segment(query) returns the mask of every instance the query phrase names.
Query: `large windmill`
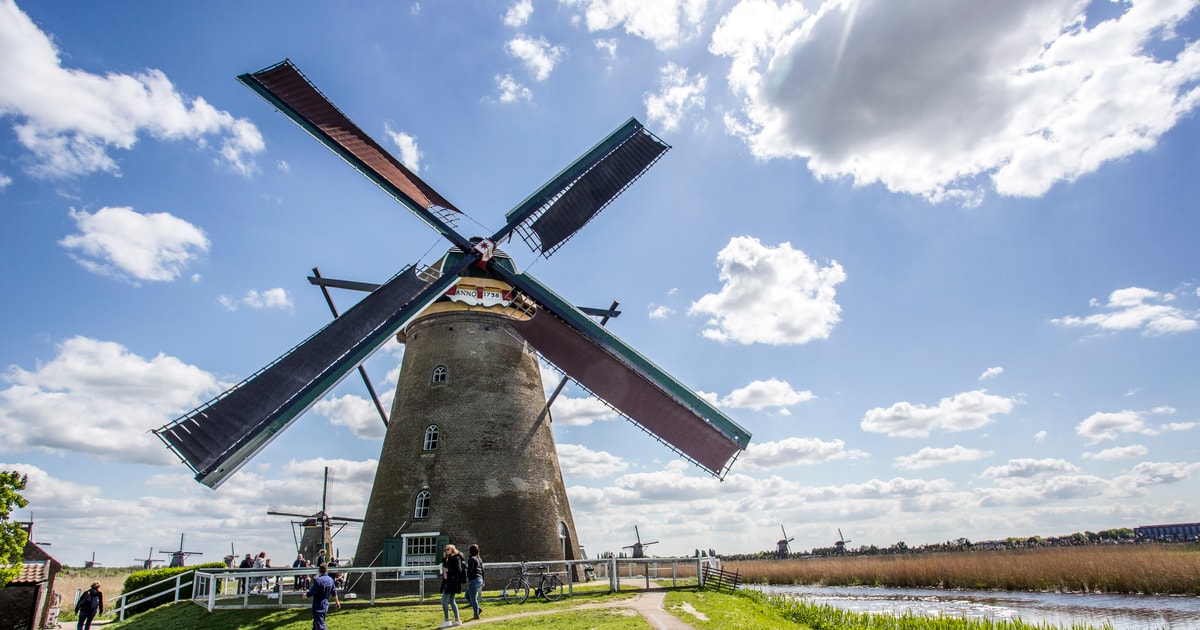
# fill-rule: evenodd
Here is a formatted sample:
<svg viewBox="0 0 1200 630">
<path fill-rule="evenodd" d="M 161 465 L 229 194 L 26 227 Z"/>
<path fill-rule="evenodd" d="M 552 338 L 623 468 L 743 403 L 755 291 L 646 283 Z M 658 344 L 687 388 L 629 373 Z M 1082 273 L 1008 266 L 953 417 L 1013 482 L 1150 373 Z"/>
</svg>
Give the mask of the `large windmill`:
<svg viewBox="0 0 1200 630">
<path fill-rule="evenodd" d="M 443 543 L 480 544 L 489 560 L 579 558 L 579 547 L 545 407 L 538 354 L 647 433 L 720 479 L 751 439 L 747 431 L 527 273 L 521 273 L 497 245 L 517 234 L 539 255 L 550 256 L 670 148 L 632 118 L 505 215 L 505 225 L 487 238 L 466 238 L 452 228 L 461 212 L 357 127 L 287 60 L 260 71 L 238 78 L 448 240 L 451 250 L 430 268 L 407 267 L 279 359 L 209 403 L 154 431 L 208 486 L 217 487 L 396 333 L 407 348 L 354 563 L 389 566 L 436 562 Z"/>
<path fill-rule="evenodd" d="M 297 552 L 301 554 L 308 560 L 315 563 L 320 552 L 325 549 L 328 554 L 334 551 L 332 544 L 333 539 L 348 523 L 362 523 L 363 519 L 351 517 L 330 516 L 327 511 L 329 468 L 325 466 L 321 505 L 321 509 L 313 514 L 306 514 L 269 510 L 268 515 L 288 516 L 303 519 L 299 521 L 293 521 L 293 532 L 295 537 L 295 527 L 299 526 L 301 534 L 296 540 Z"/>
</svg>

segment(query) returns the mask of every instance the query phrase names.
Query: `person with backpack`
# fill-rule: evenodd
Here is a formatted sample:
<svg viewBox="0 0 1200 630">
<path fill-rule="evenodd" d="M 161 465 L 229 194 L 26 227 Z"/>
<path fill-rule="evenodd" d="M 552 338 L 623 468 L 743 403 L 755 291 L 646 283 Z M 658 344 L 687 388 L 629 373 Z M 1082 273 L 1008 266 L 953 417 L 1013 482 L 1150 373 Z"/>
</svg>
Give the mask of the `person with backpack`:
<svg viewBox="0 0 1200 630">
<path fill-rule="evenodd" d="M 481 615 L 481 609 L 479 601 L 484 582 L 484 568 L 478 544 L 471 544 L 468 550 L 466 599 L 472 607 L 474 615 L 473 620 L 478 620 Z"/>
<path fill-rule="evenodd" d="M 93 582 L 90 589 L 84 592 L 80 597 L 75 606 L 75 611 L 78 617 L 77 630 L 90 630 L 94 617 L 98 614 L 103 614 L 104 601 L 99 582 Z"/>
<path fill-rule="evenodd" d="M 467 582 L 466 564 L 462 556 L 454 545 L 449 544 L 445 546 L 441 574 L 442 579 L 440 588 L 442 605 L 445 621 L 438 628 L 444 628 L 461 625 L 458 606 L 454 596 L 460 592 L 462 585 Z M 454 618 L 452 623 L 449 615 L 452 609 Z"/>
</svg>

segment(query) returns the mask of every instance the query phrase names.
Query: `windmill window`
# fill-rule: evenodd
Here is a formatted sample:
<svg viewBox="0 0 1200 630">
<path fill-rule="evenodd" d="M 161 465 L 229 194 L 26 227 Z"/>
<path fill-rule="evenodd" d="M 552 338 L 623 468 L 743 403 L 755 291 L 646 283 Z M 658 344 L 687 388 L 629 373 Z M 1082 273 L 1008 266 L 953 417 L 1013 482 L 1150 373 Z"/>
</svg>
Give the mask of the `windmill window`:
<svg viewBox="0 0 1200 630">
<path fill-rule="evenodd" d="M 445 383 L 448 379 L 448 369 L 444 366 L 437 366 L 433 371 L 431 379 L 431 383 Z"/>
<path fill-rule="evenodd" d="M 438 443 L 439 430 L 437 424 L 431 424 L 426 428 L 423 443 L 423 451 L 433 451 L 437 449 Z"/>
<path fill-rule="evenodd" d="M 428 491 L 422 491 L 417 494 L 414 511 L 414 518 L 428 518 L 429 514 L 429 508 L 431 496 Z"/>
</svg>

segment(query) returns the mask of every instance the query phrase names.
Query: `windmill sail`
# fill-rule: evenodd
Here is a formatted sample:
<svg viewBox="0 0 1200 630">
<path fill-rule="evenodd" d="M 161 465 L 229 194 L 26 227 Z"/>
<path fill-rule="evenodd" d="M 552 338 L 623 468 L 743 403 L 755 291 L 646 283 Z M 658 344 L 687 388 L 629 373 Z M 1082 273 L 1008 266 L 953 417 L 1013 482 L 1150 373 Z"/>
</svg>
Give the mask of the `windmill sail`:
<svg viewBox="0 0 1200 630">
<path fill-rule="evenodd" d="M 555 251 L 655 163 L 670 147 L 647 130 L 636 119 L 632 118 L 544 185 L 506 215 L 507 225 L 492 240 L 498 243 L 515 228 L 533 250 L 547 257 Z"/>
<path fill-rule="evenodd" d="M 457 272 L 448 274 L 431 283 L 419 277 L 414 267 L 409 267 L 362 300 L 315 334 L 265 368 L 228 391 L 189 413 L 154 431 L 195 473 L 198 481 L 215 488 L 284 429 L 456 281 Z"/>
<path fill-rule="evenodd" d="M 447 229 L 447 222 L 453 221 L 453 214 L 436 212 L 441 209 L 459 213 L 457 208 L 384 149 L 332 104 L 288 59 L 261 71 L 239 75 L 238 80 L 248 86 L 409 209 L 436 230 L 451 239 L 454 231 Z"/>
<path fill-rule="evenodd" d="M 746 430 L 607 330 L 596 323 L 528 274 L 512 274 L 505 271 L 509 282 L 525 293 L 542 307 L 529 320 L 512 322 L 513 328 L 544 357 L 584 387 L 671 448 L 719 478 L 723 478 L 738 453 L 748 445 L 751 436 Z"/>
</svg>

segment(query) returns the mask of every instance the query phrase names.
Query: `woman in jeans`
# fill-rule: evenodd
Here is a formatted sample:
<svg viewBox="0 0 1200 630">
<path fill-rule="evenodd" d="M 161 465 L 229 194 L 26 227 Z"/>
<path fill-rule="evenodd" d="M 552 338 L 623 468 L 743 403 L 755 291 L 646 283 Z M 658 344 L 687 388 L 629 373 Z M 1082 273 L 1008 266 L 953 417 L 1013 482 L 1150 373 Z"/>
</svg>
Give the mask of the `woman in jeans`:
<svg viewBox="0 0 1200 630">
<path fill-rule="evenodd" d="M 466 577 L 466 567 L 462 557 L 454 545 L 449 544 L 444 548 L 444 553 L 441 574 L 441 600 L 445 621 L 439 628 L 443 628 L 461 625 L 457 603 L 454 596 L 461 591 L 461 587 Z M 451 622 L 450 615 L 452 609 L 454 618 Z"/>
<path fill-rule="evenodd" d="M 466 599 L 473 609 L 474 615 L 473 620 L 479 619 L 481 614 L 479 599 L 484 584 L 484 569 L 478 545 L 473 543 L 469 548 L 467 567 L 467 576 L 468 582 L 466 590 Z"/>
</svg>

